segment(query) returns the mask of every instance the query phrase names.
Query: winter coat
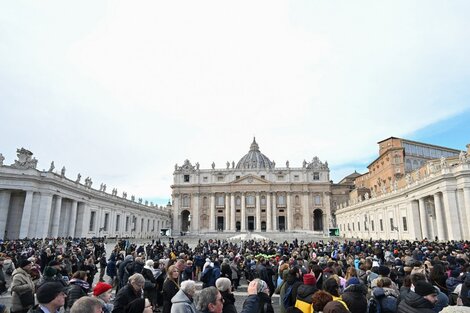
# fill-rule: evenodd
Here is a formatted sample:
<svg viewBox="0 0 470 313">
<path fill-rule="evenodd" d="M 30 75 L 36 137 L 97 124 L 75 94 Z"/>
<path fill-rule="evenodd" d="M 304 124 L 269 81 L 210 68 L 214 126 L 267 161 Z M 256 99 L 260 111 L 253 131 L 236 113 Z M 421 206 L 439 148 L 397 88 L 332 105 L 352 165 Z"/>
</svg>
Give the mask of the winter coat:
<svg viewBox="0 0 470 313">
<path fill-rule="evenodd" d="M 20 300 L 20 295 L 21 295 L 27 292 L 30 292 L 34 294 L 35 290 L 35 286 L 32 280 L 30 275 L 26 271 L 21 268 L 18 268 L 13 271 L 12 275 L 11 290 L 12 294 L 11 303 L 11 307 L 10 311 L 14 312 L 24 310 L 33 307 L 33 305 L 27 307 L 23 307 Z"/>
<path fill-rule="evenodd" d="M 88 283 L 82 280 L 78 279 L 72 279 L 69 286 L 67 292 L 66 303 L 66 307 L 69 311 L 75 301 L 84 296 L 86 296 L 89 290 L 89 286 Z"/>
<path fill-rule="evenodd" d="M 344 304 L 338 301 L 329 301 L 325 306 L 323 310 L 323 313 L 350 313 L 350 311 L 346 308 Z"/>
<path fill-rule="evenodd" d="M 311 313 L 313 312 L 312 301 L 312 296 L 317 290 L 316 286 L 314 285 L 310 285 L 300 284 L 297 290 L 297 295 L 296 299 L 295 304 L 294 306 L 301 310 L 304 313 Z"/>
<path fill-rule="evenodd" d="M 342 299 L 347 305 L 350 312 L 355 313 L 362 313 L 367 311 L 367 297 L 366 299 L 367 290 L 366 286 L 362 284 L 357 285 L 353 284 L 346 287 L 342 295 Z"/>
<path fill-rule="evenodd" d="M 176 282 L 173 281 L 167 278 L 163 284 L 163 304 L 162 313 L 171 313 L 171 310 L 172 304 L 171 300 L 176 294 L 179 290 L 179 287 Z"/>
<path fill-rule="evenodd" d="M 470 306 L 470 297 L 467 295 L 469 295 L 470 287 L 470 274 L 466 272 L 466 276 L 462 284 L 461 290 L 460 293 L 460 299 L 461 299 L 464 306 Z"/>
<path fill-rule="evenodd" d="M 410 291 L 403 300 L 399 303 L 397 313 L 434 313 L 433 309 L 434 305 L 423 297 L 419 295 L 414 292 Z"/>
<path fill-rule="evenodd" d="M 127 285 L 120 289 L 116 295 L 114 302 L 114 307 L 112 311 L 112 313 L 124 313 L 127 305 L 128 304 L 134 300 L 137 299 L 141 298 L 141 292 L 135 292 L 131 284 L 128 283 Z"/>
<path fill-rule="evenodd" d="M 107 275 L 113 278 L 116 276 L 117 272 L 115 256 L 116 255 L 112 254 L 107 264 L 106 269 L 106 275 Z"/>
<path fill-rule="evenodd" d="M 399 293 L 397 293 L 394 289 L 390 288 L 385 288 L 375 287 L 372 292 L 372 296 L 378 301 L 382 309 L 382 313 L 395 313 L 397 309 Z"/>
<path fill-rule="evenodd" d="M 195 305 L 192 300 L 188 297 L 184 291 L 180 289 L 171 300 L 172 305 L 171 308 L 171 313 L 196 313 L 197 311 Z"/>
<path fill-rule="evenodd" d="M 237 313 L 237 311 L 234 302 L 235 304 L 235 298 L 233 294 L 227 291 L 222 291 L 224 292 L 220 292 L 224 300 L 223 311 L 223 313 Z"/>
</svg>

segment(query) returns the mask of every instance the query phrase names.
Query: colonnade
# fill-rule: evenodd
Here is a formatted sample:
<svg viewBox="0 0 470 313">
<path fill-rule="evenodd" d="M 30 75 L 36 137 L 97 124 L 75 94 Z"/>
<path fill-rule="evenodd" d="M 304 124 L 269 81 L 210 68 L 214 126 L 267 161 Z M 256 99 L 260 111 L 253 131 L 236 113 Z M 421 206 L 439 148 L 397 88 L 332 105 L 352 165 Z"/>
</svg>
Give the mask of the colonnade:
<svg viewBox="0 0 470 313">
<path fill-rule="evenodd" d="M 153 214 L 145 214 L 124 207 L 116 209 L 115 205 L 99 203 L 70 198 L 64 195 L 31 190 L 5 190 L 0 190 L 0 238 L 18 239 L 29 238 L 81 237 L 104 236 L 112 237 L 116 236 L 147 237 L 158 235 L 160 229 L 170 227 L 167 221 L 159 218 Z"/>
</svg>

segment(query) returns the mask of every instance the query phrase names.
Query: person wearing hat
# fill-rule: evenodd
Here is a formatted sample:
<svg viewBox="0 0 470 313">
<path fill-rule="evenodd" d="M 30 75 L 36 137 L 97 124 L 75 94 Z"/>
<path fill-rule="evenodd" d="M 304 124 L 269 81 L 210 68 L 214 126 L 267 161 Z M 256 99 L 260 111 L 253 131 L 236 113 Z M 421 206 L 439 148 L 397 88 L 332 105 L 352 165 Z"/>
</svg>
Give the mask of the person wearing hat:
<svg viewBox="0 0 470 313">
<path fill-rule="evenodd" d="M 113 305 L 114 304 L 110 303 L 112 295 L 112 287 L 110 284 L 103 282 L 98 282 L 98 284 L 94 287 L 93 292 L 93 296 L 97 298 L 100 302 L 102 307 L 103 313 L 111 313 L 113 309 Z"/>
<path fill-rule="evenodd" d="M 294 306 L 301 310 L 304 313 L 310 313 L 312 304 L 312 295 L 318 290 L 316 286 L 317 280 L 316 282 L 316 277 L 312 274 L 308 273 L 308 274 L 303 275 L 303 284 L 299 285 L 297 291 L 297 298 Z"/>
<path fill-rule="evenodd" d="M 18 267 L 13 271 L 12 275 L 11 290 L 12 294 L 11 303 L 12 303 L 10 311 L 14 313 L 19 312 L 27 312 L 30 308 L 34 306 L 34 294 L 35 286 L 33 281 L 29 273 L 32 267 L 32 263 L 26 259 L 20 259 L 18 262 Z"/>
<path fill-rule="evenodd" d="M 64 306 L 66 297 L 66 289 L 61 283 L 55 282 L 46 282 L 37 289 L 36 293 L 36 297 L 39 304 L 30 310 L 28 313 L 58 313 L 61 307 Z"/>
<path fill-rule="evenodd" d="M 347 304 L 349 310 L 353 313 L 359 313 L 367 311 L 367 300 L 366 296 L 367 292 L 367 287 L 361 282 L 359 278 L 355 277 L 350 277 L 346 283 L 346 287 L 343 292 L 342 296 L 342 300 Z"/>
<path fill-rule="evenodd" d="M 435 311 L 433 309 L 438 299 L 438 292 L 433 285 L 428 282 L 423 280 L 418 280 L 414 285 L 414 291 L 410 291 L 403 300 L 399 303 L 398 308 L 398 313 L 418 313 L 422 312 L 427 313 L 432 313 Z"/>
</svg>

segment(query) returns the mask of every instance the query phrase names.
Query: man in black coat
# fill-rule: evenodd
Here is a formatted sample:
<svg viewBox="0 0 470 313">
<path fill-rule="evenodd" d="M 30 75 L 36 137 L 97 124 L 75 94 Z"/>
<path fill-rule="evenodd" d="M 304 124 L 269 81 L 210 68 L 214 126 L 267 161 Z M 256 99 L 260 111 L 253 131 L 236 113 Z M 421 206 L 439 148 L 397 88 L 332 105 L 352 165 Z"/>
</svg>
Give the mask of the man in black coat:
<svg viewBox="0 0 470 313">
<path fill-rule="evenodd" d="M 433 285 L 425 281 L 418 281 L 415 285 L 415 291 L 410 291 L 403 300 L 399 303 L 398 308 L 398 313 L 418 313 L 422 312 L 429 313 L 434 313 L 433 309 L 437 300 L 438 292 Z"/>
<path fill-rule="evenodd" d="M 120 289 L 116 295 L 114 302 L 114 307 L 112 313 L 124 313 L 127 304 L 128 304 L 134 300 L 142 297 L 142 293 L 145 283 L 145 278 L 140 274 L 137 273 L 129 277 L 129 281 L 127 285 Z"/>
</svg>

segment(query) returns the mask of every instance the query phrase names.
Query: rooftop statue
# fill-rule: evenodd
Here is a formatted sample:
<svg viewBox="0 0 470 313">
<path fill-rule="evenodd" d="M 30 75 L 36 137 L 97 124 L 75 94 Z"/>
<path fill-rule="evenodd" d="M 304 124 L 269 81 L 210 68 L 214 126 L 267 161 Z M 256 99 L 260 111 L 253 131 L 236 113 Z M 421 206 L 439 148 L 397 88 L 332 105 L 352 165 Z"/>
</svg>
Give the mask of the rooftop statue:
<svg viewBox="0 0 470 313">
<path fill-rule="evenodd" d="M 49 172 L 53 172 L 54 168 L 55 170 L 55 165 L 53 160 L 50 165 Z"/>
<path fill-rule="evenodd" d="M 15 163 L 11 165 L 13 168 L 24 169 L 28 169 L 33 168 L 31 169 L 36 169 L 38 160 L 34 158 L 32 158 L 33 153 L 30 151 L 23 148 L 19 149 L 17 149 L 17 152 L 18 160 L 15 160 Z"/>
<path fill-rule="evenodd" d="M 64 165 L 63 168 L 61 170 L 61 177 L 64 177 L 65 175 L 66 169 Z"/>
<path fill-rule="evenodd" d="M 3 163 L 5 159 L 4 157 L 0 152 L 0 166 L 3 166 Z"/>
</svg>

